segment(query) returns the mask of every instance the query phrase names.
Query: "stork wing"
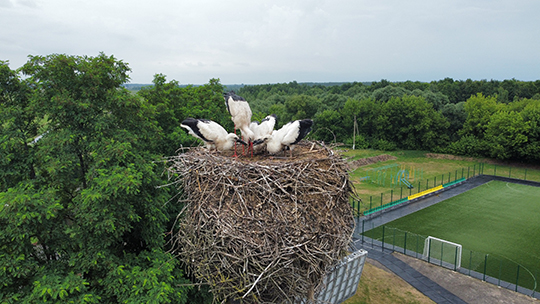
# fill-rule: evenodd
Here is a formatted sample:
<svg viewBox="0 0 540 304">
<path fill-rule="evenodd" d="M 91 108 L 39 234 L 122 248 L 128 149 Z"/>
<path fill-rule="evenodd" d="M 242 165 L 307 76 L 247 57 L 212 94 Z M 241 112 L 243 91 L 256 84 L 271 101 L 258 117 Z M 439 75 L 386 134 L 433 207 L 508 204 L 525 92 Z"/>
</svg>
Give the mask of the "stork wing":
<svg viewBox="0 0 540 304">
<path fill-rule="evenodd" d="M 226 130 L 219 124 L 213 121 L 209 120 L 204 120 L 200 119 L 199 122 L 198 127 L 199 131 L 204 137 L 210 141 L 215 141 L 219 139 L 219 138 L 223 138 L 224 139 L 227 135 L 228 134 Z"/>
</svg>

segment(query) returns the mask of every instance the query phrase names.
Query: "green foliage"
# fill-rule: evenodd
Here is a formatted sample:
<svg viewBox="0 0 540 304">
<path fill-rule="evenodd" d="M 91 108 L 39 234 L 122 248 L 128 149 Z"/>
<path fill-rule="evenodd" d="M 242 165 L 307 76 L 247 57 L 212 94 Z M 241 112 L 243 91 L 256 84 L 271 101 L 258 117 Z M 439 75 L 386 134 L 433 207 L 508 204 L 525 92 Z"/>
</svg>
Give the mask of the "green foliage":
<svg viewBox="0 0 540 304">
<path fill-rule="evenodd" d="M 1 65 L 2 106 L 0 116 L 7 118 L 0 128 L 0 154 L 9 157 L 0 163 L 6 170 L 0 170 L 1 189 L 0 196 L 0 262 L 1 302 L 110 303 L 121 302 L 186 303 L 187 291 L 181 268 L 165 246 L 165 233 L 169 231 L 181 207 L 168 201 L 172 195 L 171 190 L 156 188 L 165 183 L 160 175 L 162 170 L 155 161 L 160 159 L 163 148 L 162 132 L 156 117 L 156 106 L 120 87 L 127 79 L 128 66 L 111 56 L 83 57 L 54 54 L 47 56 L 33 56 L 20 70 L 27 75 L 24 81 L 13 71 L 9 71 L 6 64 Z"/>
<path fill-rule="evenodd" d="M 181 122 L 187 117 L 202 118 L 213 120 L 232 131 L 233 125 L 227 112 L 222 94 L 223 88 L 218 79 L 211 79 L 209 83 L 204 85 L 195 87 L 193 86 L 182 87 L 175 81 L 166 82 L 166 77 L 160 73 L 154 76 L 154 86 L 144 87 L 137 94 L 156 108 L 156 120 L 160 130 L 155 134 L 163 136 L 158 144 L 158 150 L 165 155 L 174 155 L 179 146 L 189 146 L 197 142 L 180 127 Z"/>
</svg>

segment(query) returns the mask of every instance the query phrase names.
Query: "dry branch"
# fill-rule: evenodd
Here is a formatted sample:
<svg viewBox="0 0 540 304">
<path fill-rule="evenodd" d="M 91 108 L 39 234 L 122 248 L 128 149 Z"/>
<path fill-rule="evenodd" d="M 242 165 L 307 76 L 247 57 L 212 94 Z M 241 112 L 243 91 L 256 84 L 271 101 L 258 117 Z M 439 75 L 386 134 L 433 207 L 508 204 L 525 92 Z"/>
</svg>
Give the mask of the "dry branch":
<svg viewBox="0 0 540 304">
<path fill-rule="evenodd" d="M 302 298 L 312 299 L 322 287 L 321 282 L 325 272 L 344 256 L 351 240 L 354 223 L 349 198 L 353 190 L 349 182 L 346 162 L 331 150 L 316 143 L 303 141 L 296 147 L 292 158 L 272 158 L 266 155 L 235 158 L 226 153 L 210 153 L 198 147 L 167 160 L 170 184 L 176 185 L 183 195 L 179 200 L 185 203 L 173 236 L 174 250 L 177 255 L 189 268 L 193 276 L 209 285 L 218 301 L 224 302 L 228 299 L 240 300 L 244 303 L 292 303 Z"/>
</svg>

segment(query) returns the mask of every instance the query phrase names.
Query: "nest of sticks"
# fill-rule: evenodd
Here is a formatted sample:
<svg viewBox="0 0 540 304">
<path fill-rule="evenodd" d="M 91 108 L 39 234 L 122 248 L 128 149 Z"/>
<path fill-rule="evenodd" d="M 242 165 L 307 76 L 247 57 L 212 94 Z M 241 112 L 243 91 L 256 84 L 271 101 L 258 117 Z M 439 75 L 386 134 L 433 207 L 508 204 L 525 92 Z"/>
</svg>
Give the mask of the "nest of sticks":
<svg viewBox="0 0 540 304">
<path fill-rule="evenodd" d="M 302 141 L 295 147 L 292 158 L 287 152 L 282 158 L 259 155 L 255 157 L 230 157 L 231 153 L 208 152 L 201 148 L 192 148 L 187 152 L 167 159 L 170 184 L 176 185 L 181 193 L 180 200 L 185 206 L 179 215 L 172 238 L 174 253 L 187 265 L 191 275 L 203 283 L 209 285 L 217 301 L 224 303 L 229 300 L 245 303 L 294 303 L 307 300 L 311 302 L 324 287 L 321 283 L 325 273 L 347 253 L 354 229 L 354 219 L 349 197 L 353 193 L 345 160 L 328 148 L 315 142 Z"/>
</svg>

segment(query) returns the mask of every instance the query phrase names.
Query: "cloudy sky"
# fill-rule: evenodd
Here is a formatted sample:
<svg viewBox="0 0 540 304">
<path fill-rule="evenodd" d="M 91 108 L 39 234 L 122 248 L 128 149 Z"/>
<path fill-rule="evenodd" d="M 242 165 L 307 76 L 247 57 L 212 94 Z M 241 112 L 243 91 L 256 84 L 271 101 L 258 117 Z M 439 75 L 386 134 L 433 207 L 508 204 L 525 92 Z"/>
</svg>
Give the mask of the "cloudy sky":
<svg viewBox="0 0 540 304">
<path fill-rule="evenodd" d="M 28 55 L 46 55 L 54 53 L 95 56 L 102 52 L 128 63 L 132 71 L 130 75 L 132 83 L 151 83 L 154 74 L 160 73 L 183 84 L 205 84 L 212 78 L 219 78 L 223 84 L 242 84 L 281 83 L 290 81 L 309 82 L 370 81 L 385 79 L 392 81 L 430 81 L 450 77 L 456 79 L 515 79 L 527 81 L 540 79 L 540 0 L 335 0 L 157 0 L 153 1 L 127 0 L 0 0 L 0 60 L 9 60 L 12 70 L 26 63 Z"/>
</svg>

